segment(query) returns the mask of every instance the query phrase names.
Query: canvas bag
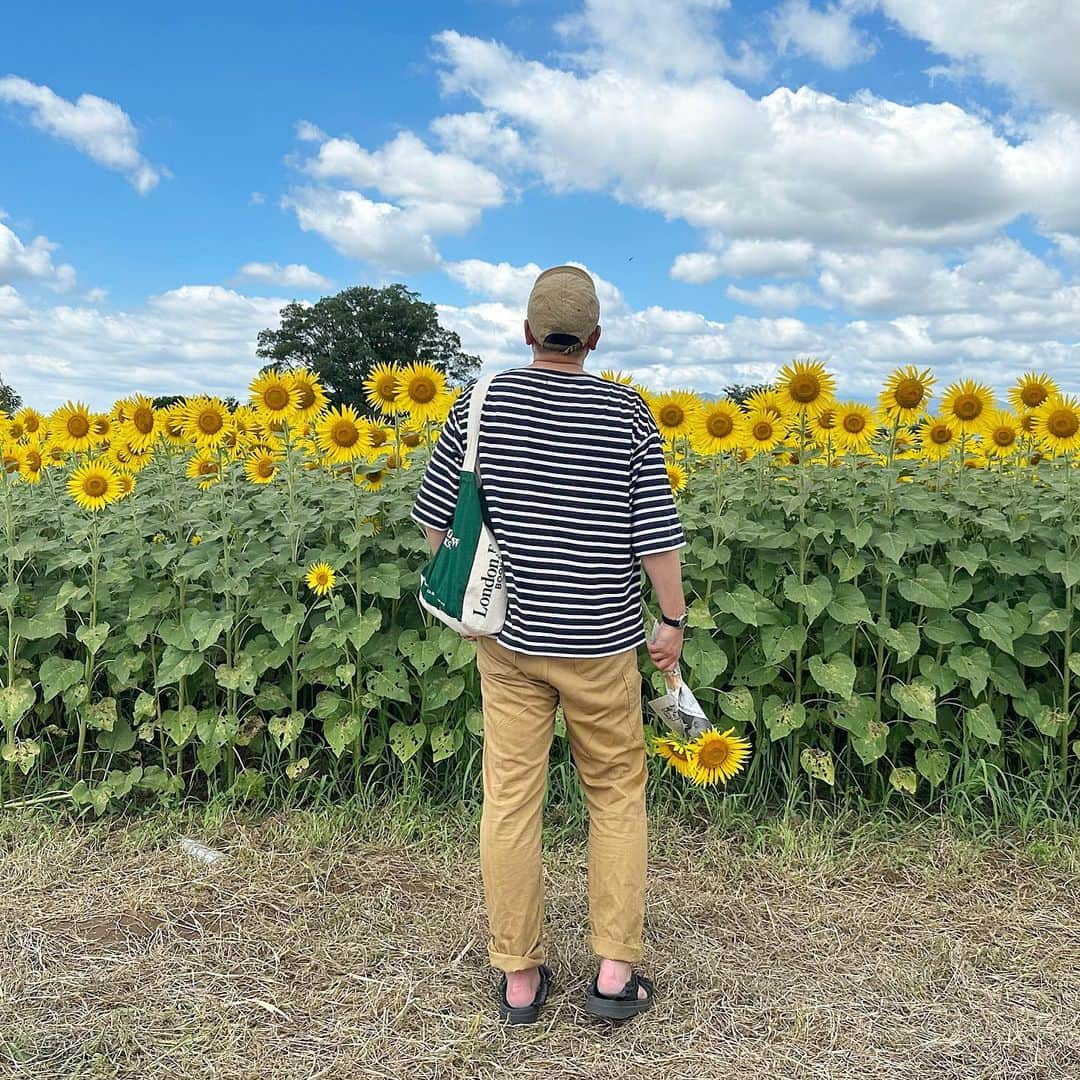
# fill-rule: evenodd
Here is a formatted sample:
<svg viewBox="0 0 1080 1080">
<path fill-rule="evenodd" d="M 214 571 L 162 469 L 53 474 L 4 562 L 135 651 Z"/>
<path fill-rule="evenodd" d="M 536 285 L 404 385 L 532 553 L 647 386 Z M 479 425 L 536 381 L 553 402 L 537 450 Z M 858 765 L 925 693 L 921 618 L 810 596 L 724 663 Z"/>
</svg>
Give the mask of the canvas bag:
<svg viewBox="0 0 1080 1080">
<path fill-rule="evenodd" d="M 500 553 L 486 522 L 476 468 L 481 411 L 493 374 L 478 380 L 471 394 L 464 459 L 461 468 L 453 523 L 440 547 L 421 571 L 419 601 L 425 609 L 458 632 L 471 636 L 495 635 L 503 626 L 506 609 L 506 589 Z"/>
</svg>

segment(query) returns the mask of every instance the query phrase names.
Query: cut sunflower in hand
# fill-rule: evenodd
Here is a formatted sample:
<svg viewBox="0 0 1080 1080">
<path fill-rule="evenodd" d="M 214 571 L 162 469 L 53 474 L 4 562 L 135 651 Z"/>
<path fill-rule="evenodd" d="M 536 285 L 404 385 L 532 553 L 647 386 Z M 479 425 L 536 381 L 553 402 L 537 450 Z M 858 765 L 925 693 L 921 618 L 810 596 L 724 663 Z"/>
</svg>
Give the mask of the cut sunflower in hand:
<svg viewBox="0 0 1080 1080">
<path fill-rule="evenodd" d="M 725 783 L 738 773 L 749 756 L 751 748 L 749 740 L 734 734 L 734 727 L 721 732 L 711 727 L 686 746 L 690 758 L 691 780 L 702 786 Z"/>
</svg>

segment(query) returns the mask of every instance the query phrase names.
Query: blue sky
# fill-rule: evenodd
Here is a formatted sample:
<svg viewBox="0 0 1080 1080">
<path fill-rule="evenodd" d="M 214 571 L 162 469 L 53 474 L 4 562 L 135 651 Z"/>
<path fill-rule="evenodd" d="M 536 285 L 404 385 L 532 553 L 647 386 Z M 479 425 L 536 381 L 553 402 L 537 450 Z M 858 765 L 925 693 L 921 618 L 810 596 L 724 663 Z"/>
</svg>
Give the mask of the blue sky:
<svg viewBox="0 0 1080 1080">
<path fill-rule="evenodd" d="M 572 3 L 474 1 L 460 4 L 190 3 L 179 12 L 134 3 L 20 5 L 5 13 L 0 74 L 0 375 L 45 408 L 73 396 L 101 405 L 131 391 L 240 393 L 254 368 L 254 338 L 288 299 L 311 299 L 351 284 L 402 280 L 423 293 L 491 368 L 523 362 L 518 335 L 524 298 L 537 268 L 568 260 L 585 264 L 599 279 L 606 336 L 596 365 L 618 365 L 654 387 L 682 384 L 713 392 L 728 383 L 766 377 L 794 355 L 820 355 L 838 374 L 842 393 L 866 399 L 896 363 L 934 367 L 941 383 L 973 373 L 1001 389 L 1022 370 L 1043 368 L 1080 390 L 1080 72 L 1080 17 L 1049 1 L 1021 6 L 1002 0 L 729 0 L 576 0 Z"/>
</svg>

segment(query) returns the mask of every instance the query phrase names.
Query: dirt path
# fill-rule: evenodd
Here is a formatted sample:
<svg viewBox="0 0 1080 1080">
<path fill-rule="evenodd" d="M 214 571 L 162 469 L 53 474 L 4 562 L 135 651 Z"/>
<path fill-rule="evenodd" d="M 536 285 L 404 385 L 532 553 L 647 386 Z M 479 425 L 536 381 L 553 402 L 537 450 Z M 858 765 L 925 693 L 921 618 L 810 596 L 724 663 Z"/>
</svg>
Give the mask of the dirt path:
<svg viewBox="0 0 1080 1080">
<path fill-rule="evenodd" d="M 470 826 L 447 826 L 440 836 L 404 844 L 374 840 L 366 829 L 290 815 L 255 826 L 230 825 L 207 838 L 231 852 L 228 862 L 209 869 L 178 852 L 175 821 L 91 829 L 0 828 L 0 1077 L 189 1078 L 561 1078 L 893 1078 L 1080 1078 L 1080 890 L 1077 883 L 1077 844 L 1049 856 L 1007 845 L 980 847 L 935 833 L 842 845 L 808 830 L 782 835 L 654 830 L 646 965 L 664 995 L 653 1013 L 618 1029 L 594 1024 L 579 1007 L 593 964 L 585 950 L 584 849 L 579 839 L 549 843 L 548 943 L 558 985 L 539 1027 L 507 1030 L 494 1019 L 474 833 Z"/>
</svg>

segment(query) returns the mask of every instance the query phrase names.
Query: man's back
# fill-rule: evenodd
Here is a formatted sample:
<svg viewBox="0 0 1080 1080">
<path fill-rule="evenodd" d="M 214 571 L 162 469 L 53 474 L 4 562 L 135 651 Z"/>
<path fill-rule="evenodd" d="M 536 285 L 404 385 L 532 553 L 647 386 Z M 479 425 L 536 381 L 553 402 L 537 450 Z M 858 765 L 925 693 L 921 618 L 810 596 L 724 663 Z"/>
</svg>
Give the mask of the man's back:
<svg viewBox="0 0 1080 1080">
<path fill-rule="evenodd" d="M 636 390 L 586 374 L 523 367 L 498 374 L 489 388 L 481 421 L 478 466 L 491 528 L 502 554 L 508 593 L 507 619 L 497 639 L 507 648 L 531 654 L 579 657 L 610 655 L 643 643 L 639 558 L 678 547 L 684 542 L 666 474 L 659 436 L 648 408 Z M 471 387 L 455 404 L 417 497 L 414 517 L 423 524 L 444 529 L 451 519 L 464 446 Z"/>
</svg>

